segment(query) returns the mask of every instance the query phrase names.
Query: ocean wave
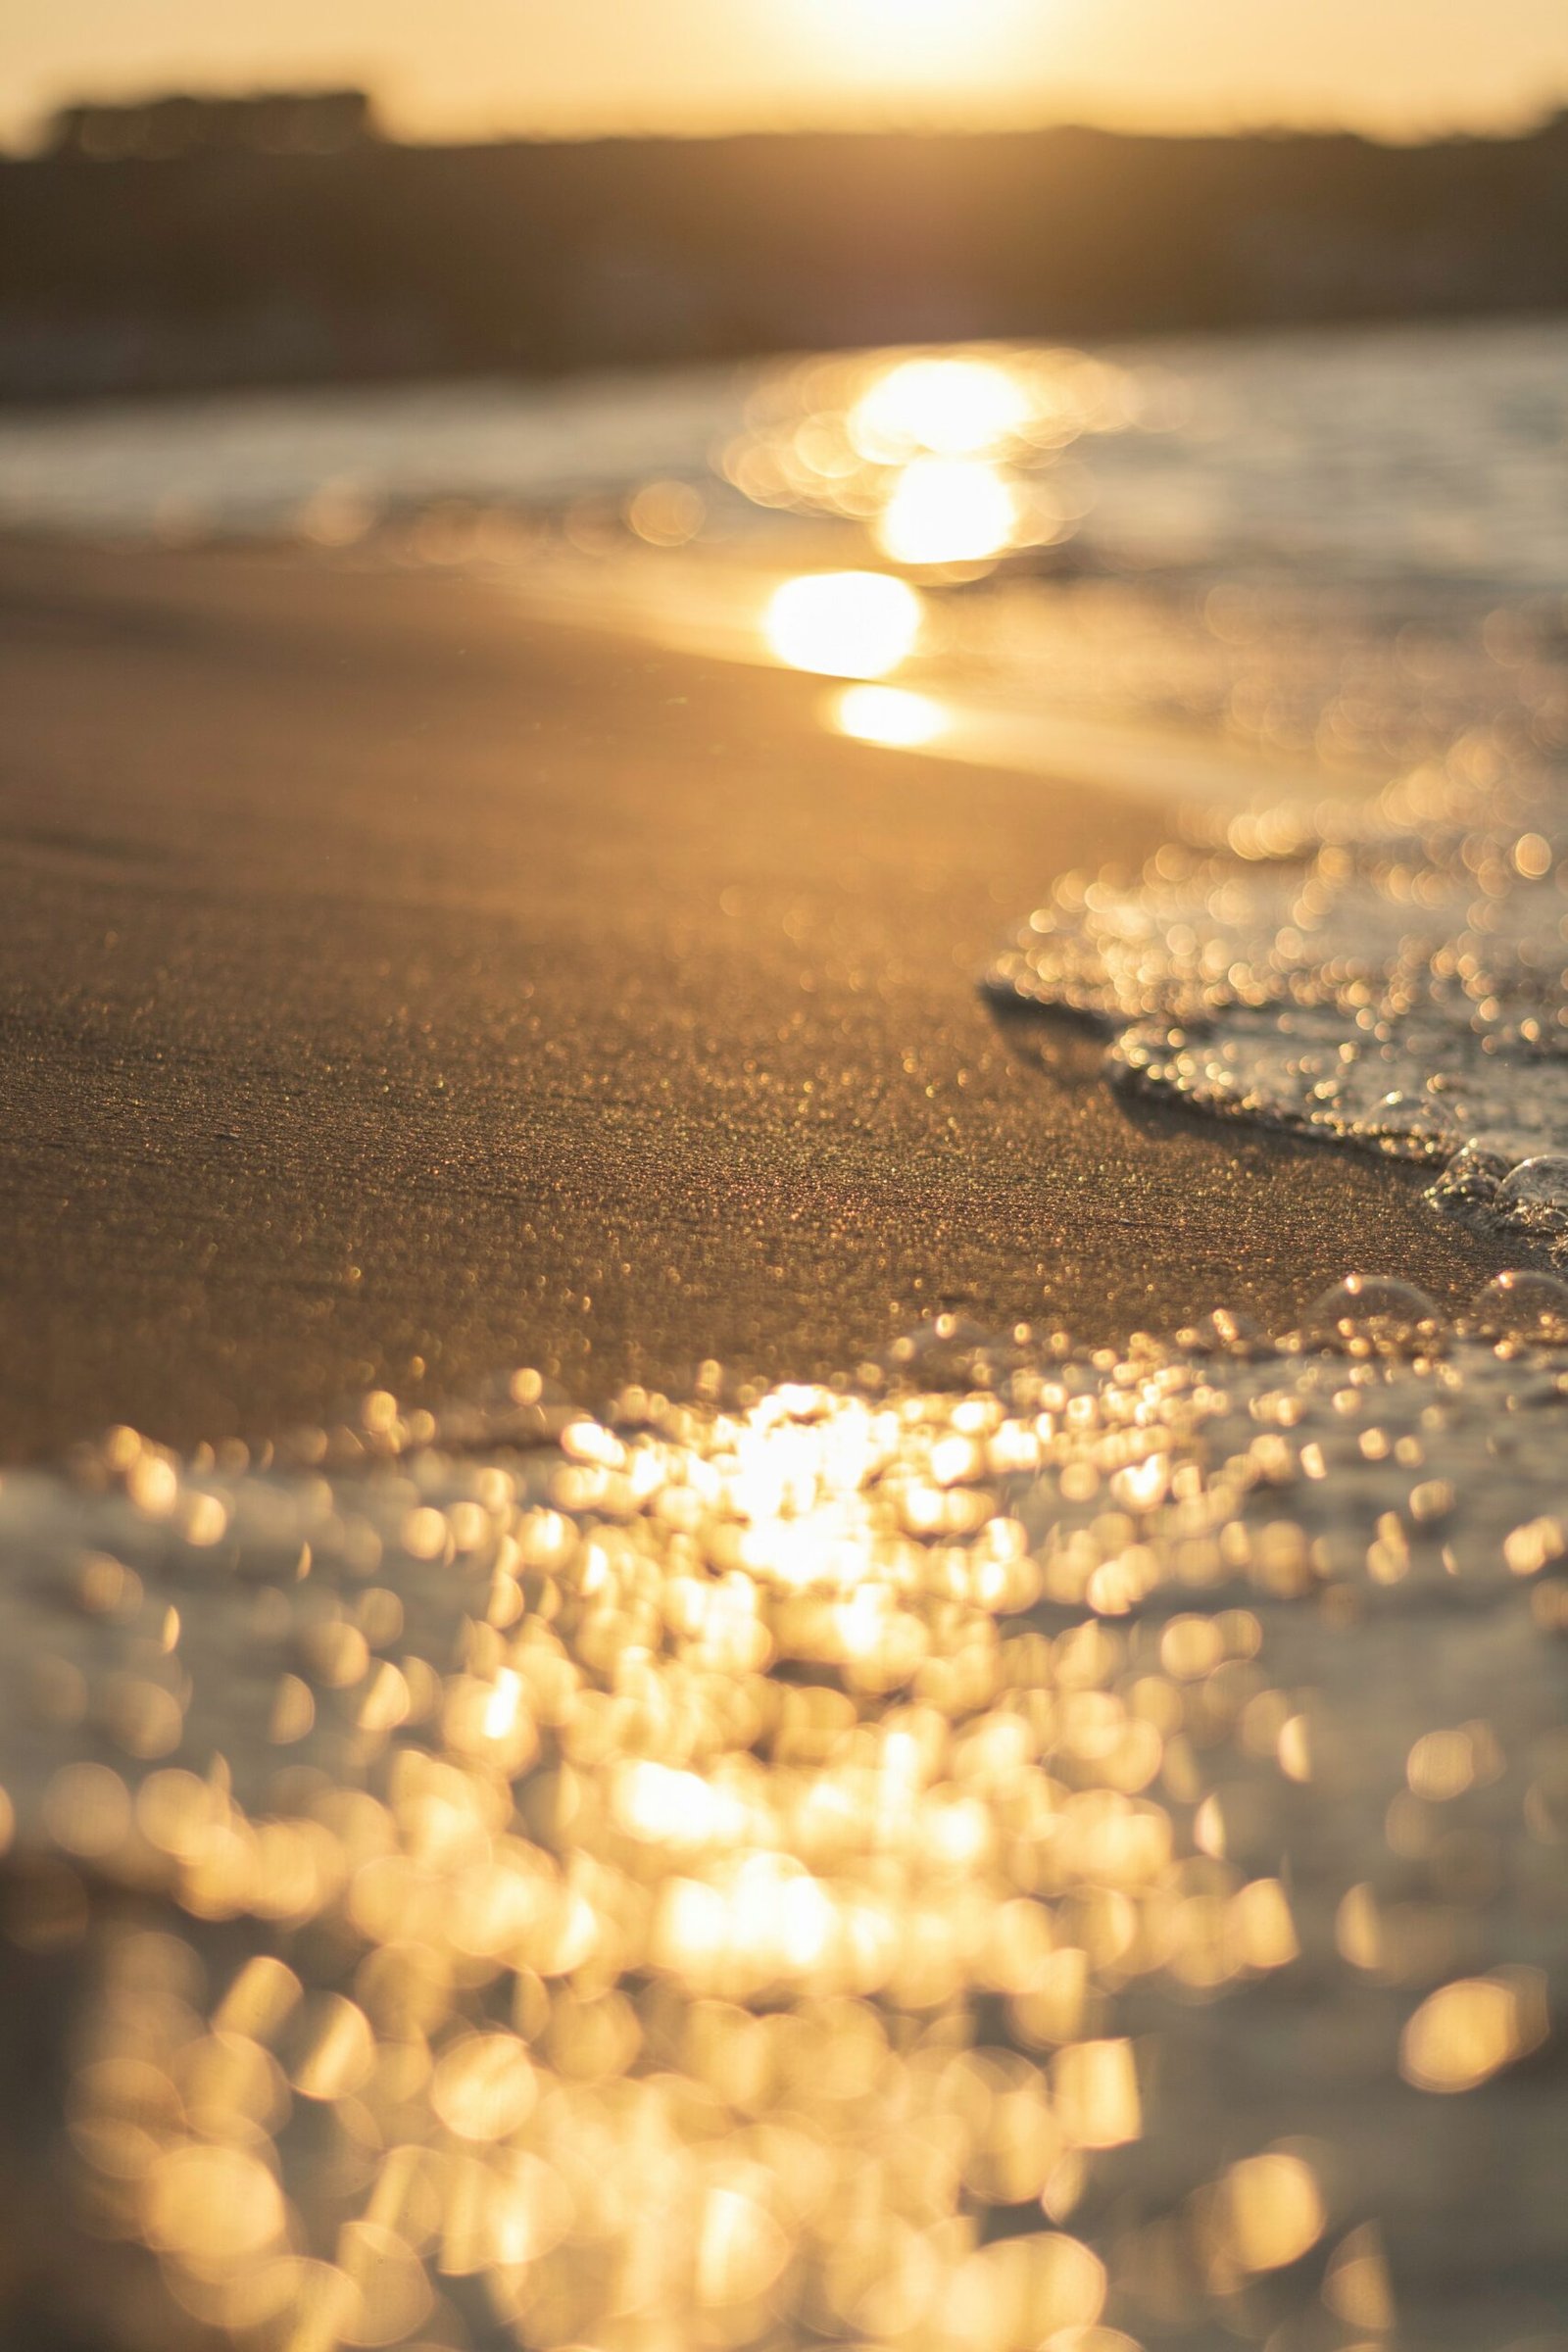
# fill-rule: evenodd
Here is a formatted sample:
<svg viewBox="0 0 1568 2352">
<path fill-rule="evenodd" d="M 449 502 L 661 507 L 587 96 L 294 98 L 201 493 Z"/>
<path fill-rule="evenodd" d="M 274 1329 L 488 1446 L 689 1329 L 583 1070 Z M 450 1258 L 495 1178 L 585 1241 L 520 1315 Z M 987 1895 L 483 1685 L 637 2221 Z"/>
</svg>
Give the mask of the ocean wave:
<svg viewBox="0 0 1568 2352">
<path fill-rule="evenodd" d="M 998 1000 L 1086 1016 L 1113 1031 L 1106 1070 L 1113 1085 L 1208 1116 L 1233 1118 L 1432 1167 L 1430 1201 L 1557 1264 L 1568 1264 L 1568 878 L 1559 831 L 1561 798 L 1543 785 L 1492 788 L 1467 824 L 1456 820 L 1452 794 L 1441 778 L 1343 812 L 1342 839 L 1303 843 L 1286 815 L 1244 833 L 1250 856 L 1166 849 L 1129 885 L 1105 877 L 1064 876 L 993 967 L 985 985 Z"/>
</svg>

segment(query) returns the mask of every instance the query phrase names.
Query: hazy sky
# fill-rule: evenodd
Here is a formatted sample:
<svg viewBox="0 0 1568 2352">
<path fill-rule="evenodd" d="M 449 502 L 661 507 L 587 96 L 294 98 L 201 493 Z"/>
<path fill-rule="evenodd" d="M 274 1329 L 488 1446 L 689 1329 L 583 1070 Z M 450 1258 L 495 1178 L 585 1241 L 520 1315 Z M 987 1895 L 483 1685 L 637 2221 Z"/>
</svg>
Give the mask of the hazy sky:
<svg viewBox="0 0 1568 2352">
<path fill-rule="evenodd" d="M 680 129 L 895 119 L 956 122 L 1079 119 L 1186 127 L 1241 122 L 1340 121 L 1406 135 L 1434 128 L 1509 125 L 1568 98 L 1568 0 L 0 0 L 0 140 L 19 141 L 52 106 L 75 94 L 118 95 L 172 85 L 221 87 L 345 79 L 369 82 L 403 134 L 434 137 L 510 130 Z"/>
</svg>

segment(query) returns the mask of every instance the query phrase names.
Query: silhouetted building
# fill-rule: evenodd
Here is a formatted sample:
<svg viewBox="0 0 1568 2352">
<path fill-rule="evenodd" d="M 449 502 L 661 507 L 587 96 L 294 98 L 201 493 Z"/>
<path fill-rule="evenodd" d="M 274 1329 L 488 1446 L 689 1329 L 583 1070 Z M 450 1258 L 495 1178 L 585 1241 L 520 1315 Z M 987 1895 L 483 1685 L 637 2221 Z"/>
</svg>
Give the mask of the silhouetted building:
<svg viewBox="0 0 1568 2352">
<path fill-rule="evenodd" d="M 129 103 L 77 103 L 57 114 L 51 125 L 48 148 L 56 156 L 99 162 L 140 159 L 171 161 L 206 153 L 248 152 L 278 156 L 339 154 L 379 137 L 371 100 L 364 90 L 341 89 L 212 97 L 176 93 Z"/>
</svg>

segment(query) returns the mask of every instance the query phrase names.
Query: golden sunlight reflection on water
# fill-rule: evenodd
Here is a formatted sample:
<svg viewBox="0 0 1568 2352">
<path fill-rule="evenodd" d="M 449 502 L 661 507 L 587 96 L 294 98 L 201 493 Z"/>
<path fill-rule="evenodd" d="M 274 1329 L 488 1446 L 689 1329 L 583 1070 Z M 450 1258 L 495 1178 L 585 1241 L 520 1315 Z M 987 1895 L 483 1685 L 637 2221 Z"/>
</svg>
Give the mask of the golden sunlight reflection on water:
<svg viewBox="0 0 1568 2352">
<path fill-rule="evenodd" d="M 1014 372 L 997 362 L 965 358 L 927 358 L 903 361 L 877 375 L 851 408 L 847 422 L 849 438 L 858 453 L 873 464 L 903 464 L 924 454 L 952 458 L 980 456 L 1021 435 L 1029 420 L 1032 406 L 1026 386 Z"/>
<path fill-rule="evenodd" d="M 187 1465 L 118 1430 L 61 1480 L 22 1474 L 0 1488 L 0 1541 L 32 1565 L 0 1666 L 8 1864 L 0 1955 L 83 1987 L 70 2040 L 61 2180 L 124 2352 L 301 2352 L 417 2343 L 422 2352 L 786 2352 L 829 2340 L 874 2352 L 1122 2352 L 1237 2340 L 1285 2352 L 1348 2352 L 1347 2331 L 1452 2352 L 1520 2335 L 1435 2328 L 1424 2278 L 1559 2277 L 1565 2159 L 1540 2061 L 1552 2063 L 1568 1775 L 1558 1646 L 1568 1576 L 1553 1386 L 1565 1360 L 1527 1324 L 1502 1338 L 1398 1321 L 1364 1284 L 1273 1348 L 1220 1317 L 1179 1340 L 1087 1352 L 1024 1327 L 985 1345 L 944 1316 L 853 1385 L 728 1389 L 714 1365 L 690 1405 L 631 1388 L 597 1421 L 517 1373 L 492 1415 L 438 1423 L 377 1393 L 351 1429 L 303 1432 L 284 1461 L 233 1446 Z"/>
<path fill-rule="evenodd" d="M 926 573 L 972 575 L 1015 549 L 1054 543 L 1072 533 L 1085 511 L 1083 480 L 1058 466 L 1063 453 L 1086 434 L 1116 433 L 1156 417 L 1151 389 L 1126 371 L 1076 352 L 993 351 L 905 354 L 807 362 L 762 379 L 747 401 L 746 429 L 715 454 L 716 468 L 747 500 L 760 507 L 836 518 L 865 535 L 890 562 Z"/>
<path fill-rule="evenodd" d="M 771 598 L 764 613 L 764 635 L 773 655 L 787 666 L 822 674 L 864 679 L 880 678 L 896 668 L 913 650 L 922 626 L 923 607 L 918 592 L 903 580 L 867 570 L 805 574 L 784 583 Z"/>
<path fill-rule="evenodd" d="M 863 684 L 845 688 L 831 697 L 827 705 L 828 722 L 834 731 L 853 739 L 893 748 L 919 748 L 939 739 L 951 722 L 946 708 L 934 698 L 896 687 Z"/>
<path fill-rule="evenodd" d="M 878 544 L 893 561 L 916 566 L 959 564 L 990 559 L 1003 553 L 1017 538 L 1022 514 L 1017 495 L 998 467 L 981 460 L 929 457 L 917 460 L 902 470 L 874 528 Z"/>
</svg>

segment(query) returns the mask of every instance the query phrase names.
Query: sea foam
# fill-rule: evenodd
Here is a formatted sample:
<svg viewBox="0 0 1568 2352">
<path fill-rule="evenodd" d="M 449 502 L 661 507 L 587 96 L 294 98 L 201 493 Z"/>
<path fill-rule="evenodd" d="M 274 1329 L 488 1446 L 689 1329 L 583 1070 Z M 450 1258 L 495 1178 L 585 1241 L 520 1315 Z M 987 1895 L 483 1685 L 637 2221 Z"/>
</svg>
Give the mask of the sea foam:
<svg viewBox="0 0 1568 2352">
<path fill-rule="evenodd" d="M 1421 787 L 1406 785 L 1364 811 L 1348 811 L 1342 839 L 1303 844 L 1281 822 L 1282 855 L 1269 858 L 1253 830 L 1245 836 L 1250 856 L 1164 850 L 1133 884 L 1070 874 L 1058 883 L 995 964 L 986 984 L 997 999 L 1083 1015 L 1113 1031 L 1106 1066 L 1112 1084 L 1211 1116 L 1239 1119 L 1430 1166 L 1433 1206 L 1478 1223 L 1527 1253 L 1568 1265 L 1568 868 L 1551 819 L 1561 795 L 1494 793 L 1470 823 L 1456 821 L 1450 796 L 1423 810 Z"/>
</svg>

